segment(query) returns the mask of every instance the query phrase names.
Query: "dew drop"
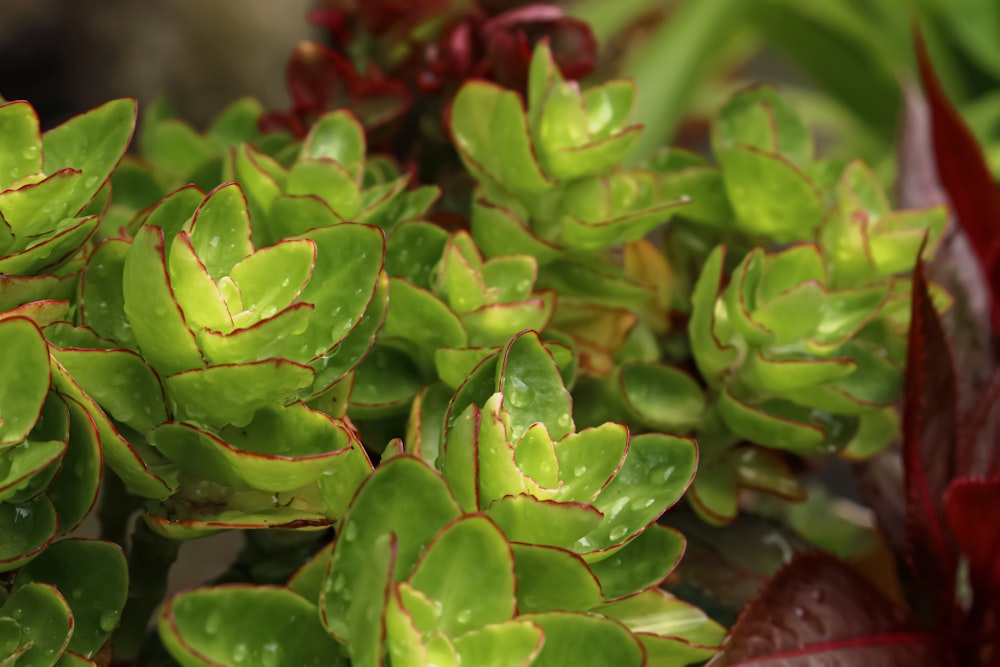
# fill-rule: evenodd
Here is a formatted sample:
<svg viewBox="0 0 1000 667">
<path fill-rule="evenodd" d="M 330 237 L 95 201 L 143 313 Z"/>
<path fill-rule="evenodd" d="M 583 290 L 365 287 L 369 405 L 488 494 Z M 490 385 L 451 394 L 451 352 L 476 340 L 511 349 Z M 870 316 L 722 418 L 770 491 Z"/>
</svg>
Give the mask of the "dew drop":
<svg viewBox="0 0 1000 667">
<path fill-rule="evenodd" d="M 233 649 L 233 655 L 232 655 L 234 662 L 239 663 L 245 662 L 249 654 L 249 649 L 245 643 L 237 643 Z"/>
<path fill-rule="evenodd" d="M 609 536 L 611 539 L 616 541 L 623 538 L 628 533 L 628 528 L 623 525 L 619 525 L 610 531 Z"/>
<path fill-rule="evenodd" d="M 218 633 L 221 625 L 221 614 L 217 611 L 210 614 L 205 621 L 204 630 L 207 635 L 214 635 Z"/>
<path fill-rule="evenodd" d="M 356 523 L 350 522 L 345 525 L 343 536 L 345 542 L 349 542 L 353 541 L 356 537 L 358 531 Z"/>
<path fill-rule="evenodd" d="M 513 376 L 508 378 L 509 382 L 507 382 L 505 395 L 512 405 L 519 408 L 525 408 L 531 404 L 532 400 L 532 396 L 529 388 L 525 382 L 519 378 Z"/>
<path fill-rule="evenodd" d="M 575 477 L 580 477 L 584 475 L 588 470 L 587 466 L 583 465 L 579 465 L 574 469 L 573 473 Z"/>
<path fill-rule="evenodd" d="M 99 618 L 99 626 L 103 632 L 110 632 L 114 630 L 118 623 L 120 614 L 118 610 L 109 609 L 102 612 Z"/>
<path fill-rule="evenodd" d="M 277 667 L 281 664 L 283 655 L 283 650 L 279 644 L 273 642 L 269 642 L 262 647 L 260 659 L 261 659 L 261 664 L 265 667 Z"/>
<path fill-rule="evenodd" d="M 457 622 L 464 624 L 469 622 L 471 618 L 472 614 L 472 609 L 465 609 L 457 614 L 456 618 Z"/>
</svg>

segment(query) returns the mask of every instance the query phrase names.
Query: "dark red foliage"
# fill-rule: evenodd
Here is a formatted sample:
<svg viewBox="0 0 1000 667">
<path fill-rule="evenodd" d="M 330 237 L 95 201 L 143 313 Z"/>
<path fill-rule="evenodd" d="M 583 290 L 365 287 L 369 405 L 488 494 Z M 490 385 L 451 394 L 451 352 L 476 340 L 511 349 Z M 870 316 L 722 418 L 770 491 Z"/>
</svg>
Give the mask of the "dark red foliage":
<svg viewBox="0 0 1000 667">
<path fill-rule="evenodd" d="M 944 494 L 956 474 L 955 460 L 958 452 L 958 408 L 954 367 L 942 325 L 929 295 L 923 264 L 918 262 L 914 272 L 904 398 L 903 431 L 903 452 L 906 512 L 905 524 L 909 563 L 915 577 L 921 581 L 933 581 L 937 584 L 929 590 L 934 597 L 933 611 L 942 619 L 951 615 L 954 602 L 954 578 L 958 555 L 947 529 L 944 508 Z"/>
<path fill-rule="evenodd" d="M 260 123 L 262 131 L 287 130 L 299 137 L 304 137 L 311 122 L 327 111 L 349 107 L 366 128 L 376 128 L 395 120 L 408 109 L 412 100 L 410 92 L 402 82 L 386 77 L 374 64 L 361 74 L 348 59 L 328 47 L 304 41 L 294 51 L 287 67 L 286 78 L 292 105 L 289 111 L 273 111 L 262 116 Z"/>
<path fill-rule="evenodd" d="M 934 636 L 913 630 L 908 615 L 886 599 L 865 579 L 834 557 L 816 553 L 798 554 L 773 577 L 757 597 L 746 607 L 730 634 L 722 651 L 709 663 L 709 667 L 733 667 L 739 665 L 765 667 L 808 667 L 814 665 L 846 667 L 905 665 L 909 667 L 939 667 L 944 666 Z"/>
<path fill-rule="evenodd" d="M 565 15 L 561 8 L 543 2 L 503 9 L 476 3 L 459 5 L 448 0 L 369 0 L 351 3 L 336 0 L 330 8 L 310 13 L 311 20 L 327 28 L 334 48 L 303 43 L 293 54 L 287 70 L 288 88 L 293 101 L 291 110 L 267 113 L 260 123 L 263 131 L 286 130 L 302 137 L 313 120 L 324 111 L 349 107 L 370 133 L 389 124 L 400 126 L 407 139 L 415 138 L 429 126 L 415 116 L 432 115 L 436 126 L 453 95 L 464 82 L 473 78 L 492 80 L 512 89 L 525 91 L 532 50 L 541 40 L 549 40 L 557 64 L 566 78 L 576 80 L 591 74 L 596 62 L 597 43 L 587 24 Z M 347 54 L 355 55 L 360 46 L 369 65 L 360 72 Z M 395 138 L 388 146 L 403 160 L 410 151 Z M 421 32 L 435 20 L 442 24 L 430 39 Z M 445 132 L 436 133 L 443 140 Z"/>
<path fill-rule="evenodd" d="M 930 110 L 933 144 L 939 178 L 951 201 L 954 213 L 970 241 L 989 284 L 991 295 L 991 318 L 994 335 L 1000 333 L 1000 232 L 1000 197 L 981 150 L 972 133 L 949 101 L 935 74 L 920 33 L 915 33 L 916 53 L 925 94 Z"/>
</svg>

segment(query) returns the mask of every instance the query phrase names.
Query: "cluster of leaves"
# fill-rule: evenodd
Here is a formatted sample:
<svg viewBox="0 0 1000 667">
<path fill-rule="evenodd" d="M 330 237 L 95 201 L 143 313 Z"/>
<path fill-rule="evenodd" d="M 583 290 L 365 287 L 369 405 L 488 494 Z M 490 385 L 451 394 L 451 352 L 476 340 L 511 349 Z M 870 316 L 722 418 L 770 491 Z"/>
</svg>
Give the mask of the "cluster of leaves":
<svg viewBox="0 0 1000 667">
<path fill-rule="evenodd" d="M 528 52 L 530 23 L 581 35 L 579 24 L 536 4 L 492 16 L 426 2 L 416 23 L 387 3 L 374 3 L 350 29 L 397 40 L 399 34 L 441 34 L 473 71 L 522 88 L 525 96 L 487 80 L 467 81 L 453 97 L 446 130 L 475 188 L 445 192 L 444 202 L 468 201 L 468 229 L 449 230 L 431 221 L 440 188 L 416 185 L 395 159 L 370 154 L 371 118 L 398 85 L 375 71 L 365 80 L 337 54 L 305 46 L 326 60 L 287 121 L 300 139 L 260 131 L 276 121 L 251 100 L 232 104 L 202 136 L 157 106 L 145 117 L 137 156 L 123 157 L 135 124 L 134 104 L 118 99 L 42 135 L 29 104 L 0 105 L 0 476 L 1 569 L 17 574 L 0 587 L 0 664 L 94 664 L 122 614 L 129 573 L 134 593 L 114 659 L 134 659 L 164 573 L 142 559 L 176 552 L 174 542 L 230 529 L 296 529 L 337 534 L 282 586 L 231 585 L 188 592 L 168 602 L 160 617 L 160 638 L 182 665 L 251 664 L 582 664 L 681 665 L 709 658 L 723 634 L 703 613 L 660 589 L 685 549 L 681 534 L 656 522 L 685 492 L 699 515 L 717 524 L 734 520 L 741 486 L 796 499 L 804 494 L 788 463 L 796 456 L 872 457 L 894 438 L 910 320 L 908 272 L 918 254 L 929 259 L 944 229 L 944 208 L 894 213 L 867 167 L 814 158 L 810 134 L 790 106 L 768 87 L 743 91 L 724 106 L 712 128 L 716 165 L 690 153 L 669 150 L 639 166 L 624 166 L 642 128 L 630 122 L 636 86 L 619 80 L 582 91 L 555 38 Z M 142 508 L 127 567 L 121 551 L 109 542 L 55 541 L 79 525 L 95 504 L 105 464 L 122 488 L 120 525 L 105 525 L 105 536 L 124 543 L 124 509 Z M 397 57 L 410 68 L 436 52 L 425 39 Z M 351 111 L 328 111 L 343 83 Z M 662 251 L 648 237 L 669 219 Z M 78 578 L 66 562 L 93 563 Z M 918 323 L 932 312 L 922 291 Z"/>
<path fill-rule="evenodd" d="M 293 649 L 310 658 L 303 664 L 342 664 L 334 637 L 345 645 L 350 664 L 464 664 L 687 664 L 710 656 L 722 630 L 697 610 L 655 588 L 672 570 L 683 550 L 683 538 L 675 531 L 652 522 L 681 496 L 695 470 L 696 450 L 692 441 L 665 435 L 630 436 L 624 426 L 612 423 L 575 433 L 570 415 L 570 400 L 558 368 L 535 333 L 519 335 L 479 367 L 452 397 L 444 423 L 417 423 L 406 440 L 391 443 L 374 474 L 360 487 L 339 526 L 337 539 L 297 572 L 284 588 L 209 589 L 178 595 L 166 608 L 159 624 L 167 647 L 185 666 L 248 661 L 271 664 L 268 659 L 285 628 L 249 633 L 240 618 L 248 607 L 259 608 L 270 619 L 279 605 L 304 640 Z"/>
<path fill-rule="evenodd" d="M 849 664 L 992 666 L 1000 664 L 1000 637 L 995 620 L 1000 614 L 1000 545 L 995 528 L 1000 515 L 1000 450 L 996 436 L 999 371 L 984 384 L 966 376 L 945 335 L 946 328 L 932 303 L 923 264 L 919 262 L 914 273 L 903 414 L 902 484 L 878 465 L 865 472 L 872 507 L 901 568 L 898 584 L 889 583 L 894 573 L 871 580 L 846 563 L 828 555 L 812 554 L 797 556 L 770 580 L 742 613 L 722 651 L 709 663 L 714 666 L 753 664 L 812 665 L 819 661 Z M 940 181 L 952 200 L 959 227 L 953 235 L 967 235 L 973 249 L 970 260 L 989 276 L 993 238 L 987 234 L 985 211 L 995 210 L 999 198 L 977 143 L 945 97 L 918 34 L 917 49 L 932 122 L 924 129 L 906 128 L 901 175 L 904 188 Z M 913 144 L 935 145 L 936 155 L 922 154 Z M 962 179 L 957 177 L 957 164 L 962 163 Z"/>
</svg>

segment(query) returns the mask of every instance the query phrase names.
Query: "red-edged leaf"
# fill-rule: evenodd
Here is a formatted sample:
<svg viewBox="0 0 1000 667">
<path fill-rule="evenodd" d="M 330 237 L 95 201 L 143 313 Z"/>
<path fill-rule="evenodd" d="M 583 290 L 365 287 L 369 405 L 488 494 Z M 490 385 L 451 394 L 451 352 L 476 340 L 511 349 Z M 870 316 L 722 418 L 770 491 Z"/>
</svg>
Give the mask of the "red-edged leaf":
<svg viewBox="0 0 1000 667">
<path fill-rule="evenodd" d="M 886 599 L 860 575 L 831 556 L 815 553 L 798 555 L 771 579 L 758 596 L 748 605 L 731 631 L 720 653 L 709 663 L 709 667 L 753 666 L 758 667 L 939 667 L 945 664 L 935 647 L 933 636 L 913 631 L 906 614 Z"/>
<path fill-rule="evenodd" d="M 967 407 L 968 399 L 976 398 L 989 380 L 993 365 L 991 340 L 992 332 L 990 318 L 992 294 L 977 255 L 964 230 L 956 223 L 952 212 L 944 240 L 935 253 L 930 269 L 936 283 L 955 298 L 955 303 L 944 319 L 950 333 L 963 409 Z M 924 209 L 948 203 L 948 197 L 940 182 L 933 144 L 930 109 L 919 87 L 914 83 L 905 86 L 904 104 L 897 149 L 897 191 L 900 208 Z"/>
<path fill-rule="evenodd" d="M 970 582 L 973 590 L 973 604 L 980 604 L 988 600 L 994 600 L 993 605 L 1000 610 L 1000 528 L 1000 477 L 989 480 L 968 478 L 959 478 L 951 485 L 946 495 L 945 504 L 948 523 L 962 553 L 968 562 Z"/>
<path fill-rule="evenodd" d="M 938 175 L 948 194 L 959 222 L 970 240 L 990 286 L 992 309 L 991 315 L 994 334 L 1000 331 L 1000 232 L 1000 197 L 981 150 L 974 136 L 948 99 L 933 70 L 933 66 L 920 33 L 915 31 L 914 41 L 922 82 L 930 109 L 933 145 L 936 158 Z"/>
<path fill-rule="evenodd" d="M 951 355 L 940 320 L 929 295 L 923 264 L 919 260 L 914 271 L 903 412 L 903 455 L 906 507 L 906 529 L 909 563 L 914 575 L 934 597 L 934 611 L 941 619 L 953 611 L 957 558 L 953 541 L 945 529 L 944 494 L 955 475 L 958 412 L 955 374 Z"/>
</svg>

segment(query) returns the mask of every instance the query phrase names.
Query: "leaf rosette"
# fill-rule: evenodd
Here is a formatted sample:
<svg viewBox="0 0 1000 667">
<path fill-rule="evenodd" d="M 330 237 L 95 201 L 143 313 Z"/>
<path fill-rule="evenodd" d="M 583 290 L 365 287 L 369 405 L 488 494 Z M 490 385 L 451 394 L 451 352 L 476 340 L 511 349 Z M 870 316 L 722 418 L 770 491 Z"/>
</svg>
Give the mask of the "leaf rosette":
<svg viewBox="0 0 1000 667">
<path fill-rule="evenodd" d="M 410 175 L 402 173 L 394 161 L 387 157 L 366 157 L 366 142 L 363 128 L 349 111 L 336 111 L 320 117 L 303 141 L 299 154 L 290 165 L 286 166 L 249 144 L 243 144 L 232 151 L 224 172 L 226 178 L 238 182 L 244 191 L 254 221 L 253 240 L 257 245 L 270 245 L 281 239 L 299 235 L 314 228 L 350 221 L 375 225 L 388 231 L 400 221 L 420 218 L 440 195 L 439 189 L 431 185 L 409 189 Z"/>
<path fill-rule="evenodd" d="M 344 423 L 302 403 L 314 399 L 318 405 L 350 384 L 349 373 L 369 349 L 387 308 L 387 281 L 383 273 L 384 235 L 375 227 L 350 223 L 313 229 L 266 247 L 255 247 L 246 199 L 238 185 L 228 183 L 206 196 L 193 187 L 179 190 L 149 212 L 132 242 L 111 238 L 100 245 L 90 259 L 83 279 L 83 320 L 95 328 L 70 330 L 58 356 L 81 397 L 91 397 L 92 415 L 142 468 L 159 461 L 173 472 L 164 489 L 147 489 L 142 475 L 125 476 L 126 486 L 143 497 L 170 500 L 152 507 L 153 527 L 177 536 L 231 527 L 322 526 L 337 518 L 370 466 L 357 438 Z"/>
<path fill-rule="evenodd" d="M 102 189 L 121 158 L 130 140 L 135 122 L 135 102 L 127 98 L 109 102 L 44 133 L 40 133 L 38 117 L 28 102 L 17 101 L 0 104 L 0 312 L 16 310 L 41 324 L 65 318 L 79 263 L 77 255 L 96 230 L 106 206 L 108 190 Z"/>
<path fill-rule="evenodd" d="M 448 233 L 432 223 L 408 220 L 392 230 L 388 238 L 386 268 L 390 276 L 391 307 L 374 350 L 357 368 L 350 415 L 363 419 L 406 413 L 417 394 L 430 384 L 441 381 L 454 390 L 480 361 L 498 352 L 516 333 L 528 329 L 543 331 L 553 316 L 555 293 L 535 290 L 537 263 L 534 257 L 517 254 L 485 261 L 468 232 Z M 571 351 L 560 343 L 551 342 L 564 365 L 570 363 Z"/>
</svg>

